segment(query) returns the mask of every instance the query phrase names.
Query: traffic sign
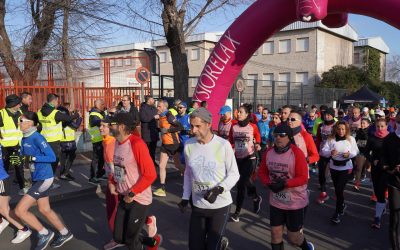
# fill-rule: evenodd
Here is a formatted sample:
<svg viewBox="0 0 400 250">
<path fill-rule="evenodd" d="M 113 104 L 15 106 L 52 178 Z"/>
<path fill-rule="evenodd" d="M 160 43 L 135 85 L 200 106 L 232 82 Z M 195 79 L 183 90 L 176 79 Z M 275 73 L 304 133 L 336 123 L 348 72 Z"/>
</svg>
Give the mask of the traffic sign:
<svg viewBox="0 0 400 250">
<path fill-rule="evenodd" d="M 143 67 L 141 67 L 136 70 L 135 77 L 138 82 L 143 85 L 149 82 L 150 80 L 150 72 L 147 68 Z"/>
<path fill-rule="evenodd" d="M 245 85 L 244 86 L 244 81 L 242 79 L 238 79 L 236 82 L 236 88 L 238 92 L 240 92 L 244 91 Z"/>
</svg>

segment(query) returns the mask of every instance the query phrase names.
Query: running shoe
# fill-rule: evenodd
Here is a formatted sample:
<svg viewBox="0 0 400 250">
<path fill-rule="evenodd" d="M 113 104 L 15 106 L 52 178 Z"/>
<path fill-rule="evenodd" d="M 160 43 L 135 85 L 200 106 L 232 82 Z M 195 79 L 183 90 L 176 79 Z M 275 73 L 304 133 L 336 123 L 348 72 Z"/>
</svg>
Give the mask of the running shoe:
<svg viewBox="0 0 400 250">
<path fill-rule="evenodd" d="M 16 235 L 14 239 L 11 241 L 13 244 L 17 244 L 22 242 L 29 237 L 32 233 L 32 231 L 31 230 L 27 228 L 27 230 L 18 230 Z"/>
<path fill-rule="evenodd" d="M 343 202 L 342 209 L 339 213 L 341 216 L 344 215 L 345 210 L 347 209 L 347 205 L 344 203 Z"/>
<path fill-rule="evenodd" d="M 255 201 L 253 198 L 253 212 L 257 214 L 259 213 L 261 208 L 262 198 L 261 196 L 258 196 Z"/>
<path fill-rule="evenodd" d="M 103 246 L 104 250 L 110 250 L 121 247 L 125 246 L 126 245 L 122 244 L 116 242 L 112 239 L 110 242 L 105 245 L 104 244 L 104 248 Z"/>
<path fill-rule="evenodd" d="M 374 220 L 374 221 L 371 225 L 372 228 L 376 229 L 380 229 L 381 224 L 380 221 L 381 221 L 379 217 L 375 217 Z"/>
<path fill-rule="evenodd" d="M 72 181 L 75 180 L 75 177 L 74 177 L 70 174 L 69 173 L 65 175 L 65 177 Z"/>
<path fill-rule="evenodd" d="M 377 202 L 377 198 L 375 194 L 373 193 L 370 198 L 371 201 L 373 202 Z"/>
<path fill-rule="evenodd" d="M 239 222 L 239 213 L 236 213 L 236 212 L 232 215 L 230 216 L 232 217 L 230 217 L 232 221 L 237 222 Z"/>
<path fill-rule="evenodd" d="M 156 217 L 152 215 L 153 216 L 148 216 L 146 220 L 146 225 L 147 225 L 146 229 L 148 234 L 148 237 L 153 238 L 157 234 Z"/>
<path fill-rule="evenodd" d="M 1 223 L 0 224 L 0 235 L 4 230 L 9 224 L 9 222 L 5 219 L 3 218 Z"/>
<path fill-rule="evenodd" d="M 355 185 L 353 187 L 355 191 L 359 192 L 360 190 L 360 182 L 355 182 Z"/>
<path fill-rule="evenodd" d="M 340 218 L 340 214 L 338 213 L 333 213 L 335 214 L 331 217 L 331 221 L 336 224 L 339 224 L 341 222 Z"/>
<path fill-rule="evenodd" d="M 88 182 L 89 183 L 94 185 L 98 185 L 100 183 L 98 179 L 94 177 L 92 178 L 90 178 Z"/>
<path fill-rule="evenodd" d="M 154 246 L 150 247 L 149 245 L 147 248 L 149 250 L 157 250 L 160 245 L 161 245 L 163 240 L 162 235 L 158 234 L 152 238 L 156 241 L 156 242 Z"/>
<path fill-rule="evenodd" d="M 316 201 L 318 202 L 316 203 L 322 204 L 329 199 L 329 197 L 326 192 L 321 192 L 319 196 Z"/>
<path fill-rule="evenodd" d="M 158 188 L 157 190 L 153 192 L 154 195 L 160 197 L 166 197 L 166 191 L 162 188 Z"/>
<path fill-rule="evenodd" d="M 221 240 L 221 244 L 220 249 L 222 250 L 226 250 L 228 248 L 229 242 L 228 238 L 224 236 L 223 236 Z"/>
<path fill-rule="evenodd" d="M 52 248 L 58 248 L 60 247 L 73 238 L 73 233 L 72 235 L 71 231 L 67 231 L 69 232 L 65 235 L 61 235 L 63 234 L 58 233 L 56 239 L 50 244 Z"/>
<path fill-rule="evenodd" d="M 385 193 L 385 199 L 388 200 L 388 190 L 386 190 Z"/>
<path fill-rule="evenodd" d="M 52 240 L 54 236 L 54 232 L 48 230 L 48 234 L 46 235 L 38 234 L 38 239 L 37 246 L 36 244 L 35 250 L 42 250 L 46 248 L 49 244 L 51 240 Z"/>
<path fill-rule="evenodd" d="M 312 243 L 308 241 L 307 240 L 307 245 L 309 249 L 310 250 L 314 250 L 315 248 L 313 244 L 314 243 Z"/>
</svg>

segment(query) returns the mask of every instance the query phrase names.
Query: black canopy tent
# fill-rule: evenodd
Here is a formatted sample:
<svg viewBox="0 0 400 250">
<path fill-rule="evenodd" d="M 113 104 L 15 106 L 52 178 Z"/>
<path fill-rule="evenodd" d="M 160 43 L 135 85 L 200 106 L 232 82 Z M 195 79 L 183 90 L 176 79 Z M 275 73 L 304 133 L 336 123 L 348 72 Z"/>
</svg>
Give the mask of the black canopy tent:
<svg viewBox="0 0 400 250">
<path fill-rule="evenodd" d="M 342 103 L 368 103 L 379 104 L 383 97 L 369 89 L 366 85 L 365 85 L 355 92 L 349 95 L 342 98 Z"/>
</svg>

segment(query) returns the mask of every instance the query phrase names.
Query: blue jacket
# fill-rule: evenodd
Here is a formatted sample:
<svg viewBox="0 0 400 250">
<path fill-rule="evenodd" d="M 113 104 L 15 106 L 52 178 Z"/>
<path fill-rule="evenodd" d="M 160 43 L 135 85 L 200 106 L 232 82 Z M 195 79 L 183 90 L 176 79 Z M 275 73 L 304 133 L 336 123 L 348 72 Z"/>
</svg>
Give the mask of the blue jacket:
<svg viewBox="0 0 400 250">
<path fill-rule="evenodd" d="M 51 163 L 56 161 L 56 157 L 52 149 L 43 136 L 37 132 L 35 132 L 28 137 L 23 137 L 21 144 L 22 145 L 21 150 L 21 154 L 25 156 L 31 156 L 36 158 L 34 162 L 34 168 L 30 167 L 31 169 L 31 173 L 32 181 L 38 181 L 43 180 L 54 177 L 53 171 L 51 165 Z"/>
<path fill-rule="evenodd" d="M 2 150 L 0 145 L 0 180 L 4 180 L 8 178 L 9 176 L 6 171 L 4 167 L 4 164 L 2 156 Z"/>
<path fill-rule="evenodd" d="M 178 114 L 176 117 L 176 118 L 183 127 L 183 131 L 182 129 L 179 134 L 179 138 L 182 144 L 183 145 L 189 137 L 190 127 L 189 115 L 187 114 L 185 114 L 182 116 Z"/>
<path fill-rule="evenodd" d="M 316 119 L 313 120 L 309 118 L 309 114 L 305 115 L 307 116 L 304 116 L 303 120 L 303 124 L 307 132 L 310 132 L 308 133 L 312 134 L 314 125 L 316 120 Z"/>
<path fill-rule="evenodd" d="M 261 143 L 264 145 L 266 145 L 268 141 L 269 133 L 270 130 L 269 125 L 270 120 L 268 119 L 265 121 L 259 120 L 257 124 L 260 133 L 261 139 Z"/>
</svg>

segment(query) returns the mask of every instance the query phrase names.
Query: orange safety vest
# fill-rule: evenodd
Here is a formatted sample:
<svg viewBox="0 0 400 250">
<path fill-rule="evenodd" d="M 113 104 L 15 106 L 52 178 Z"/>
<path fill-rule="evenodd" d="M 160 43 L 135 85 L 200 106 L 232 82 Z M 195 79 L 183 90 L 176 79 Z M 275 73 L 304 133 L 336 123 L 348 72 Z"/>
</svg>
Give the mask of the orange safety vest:
<svg viewBox="0 0 400 250">
<path fill-rule="evenodd" d="M 175 133 L 166 133 L 162 135 L 161 134 L 162 144 L 166 145 L 177 144 L 181 143 L 180 142 L 179 139 L 178 132 L 173 132 Z M 168 129 L 172 126 L 171 125 L 168 121 L 167 116 L 168 118 L 168 114 L 165 116 L 160 116 L 159 121 L 159 127 L 160 129 L 164 128 Z"/>
</svg>

